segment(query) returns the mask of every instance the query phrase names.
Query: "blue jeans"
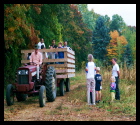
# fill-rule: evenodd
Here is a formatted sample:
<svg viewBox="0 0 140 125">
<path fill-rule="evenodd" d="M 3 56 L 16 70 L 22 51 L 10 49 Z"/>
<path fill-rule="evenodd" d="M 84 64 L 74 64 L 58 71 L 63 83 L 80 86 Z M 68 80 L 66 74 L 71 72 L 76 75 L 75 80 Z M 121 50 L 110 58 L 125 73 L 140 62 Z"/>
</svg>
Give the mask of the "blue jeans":
<svg viewBox="0 0 140 125">
<path fill-rule="evenodd" d="M 55 59 L 58 59 L 58 54 L 55 53 Z M 59 62 L 55 62 L 55 64 L 59 64 Z"/>
<path fill-rule="evenodd" d="M 65 57 L 58 57 L 59 59 L 63 59 Z M 64 62 L 57 62 L 60 64 L 64 64 Z"/>
<path fill-rule="evenodd" d="M 120 100 L 120 96 L 119 85 L 119 81 L 118 77 L 115 77 L 116 81 L 115 83 L 116 83 L 115 96 L 115 98 L 116 100 Z"/>
</svg>

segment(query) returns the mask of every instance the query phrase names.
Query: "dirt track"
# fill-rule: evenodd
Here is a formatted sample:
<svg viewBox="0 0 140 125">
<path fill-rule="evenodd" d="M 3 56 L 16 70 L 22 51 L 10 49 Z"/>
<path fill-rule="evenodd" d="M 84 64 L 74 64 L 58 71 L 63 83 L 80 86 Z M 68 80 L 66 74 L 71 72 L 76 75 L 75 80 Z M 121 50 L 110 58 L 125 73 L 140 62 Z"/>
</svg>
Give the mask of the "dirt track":
<svg viewBox="0 0 140 125">
<path fill-rule="evenodd" d="M 78 103 L 78 100 L 69 100 L 70 94 L 77 90 L 75 88 L 79 87 L 79 83 L 78 85 L 75 85 L 71 86 L 71 91 L 66 93 L 64 96 L 57 96 L 56 100 L 53 102 L 46 102 L 46 106 L 42 108 L 39 107 L 39 103 L 38 100 L 32 100 L 32 102 L 30 102 L 31 97 L 28 98 L 27 101 L 23 102 L 19 102 L 15 101 L 14 105 L 10 106 L 10 107 L 6 105 L 6 101 L 4 99 L 4 121 L 136 121 L 136 117 L 134 117 L 119 115 L 111 114 L 110 112 L 103 109 L 99 108 L 95 106 L 87 106 L 86 103 Z M 79 107 L 84 107 L 85 110 L 80 111 Z"/>
</svg>

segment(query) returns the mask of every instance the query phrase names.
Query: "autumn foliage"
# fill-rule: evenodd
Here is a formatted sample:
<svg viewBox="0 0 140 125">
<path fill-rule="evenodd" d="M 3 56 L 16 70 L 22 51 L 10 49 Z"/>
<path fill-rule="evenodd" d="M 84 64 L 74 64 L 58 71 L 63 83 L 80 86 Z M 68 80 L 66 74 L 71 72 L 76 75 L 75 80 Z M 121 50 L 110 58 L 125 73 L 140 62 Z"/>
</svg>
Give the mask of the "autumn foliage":
<svg viewBox="0 0 140 125">
<path fill-rule="evenodd" d="M 109 59 L 117 57 L 115 58 L 119 58 L 118 57 L 121 53 L 122 55 L 124 51 L 123 46 L 124 46 L 128 43 L 125 37 L 124 36 L 120 36 L 118 32 L 119 31 L 114 30 L 116 31 L 111 31 L 110 34 L 111 39 L 109 45 L 107 47 L 107 53 L 108 51 L 107 55 Z"/>
</svg>

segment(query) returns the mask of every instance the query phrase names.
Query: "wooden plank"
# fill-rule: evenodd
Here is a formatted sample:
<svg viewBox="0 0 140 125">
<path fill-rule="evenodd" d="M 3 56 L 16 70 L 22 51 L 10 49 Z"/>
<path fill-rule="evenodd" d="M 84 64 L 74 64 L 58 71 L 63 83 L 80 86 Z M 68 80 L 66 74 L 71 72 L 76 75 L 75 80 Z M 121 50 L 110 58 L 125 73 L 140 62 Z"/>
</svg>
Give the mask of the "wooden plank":
<svg viewBox="0 0 140 125">
<path fill-rule="evenodd" d="M 56 73 L 66 73 L 71 72 L 75 72 L 75 69 L 56 69 Z"/>
<path fill-rule="evenodd" d="M 68 78 L 73 77 L 76 75 L 74 74 L 68 74 L 67 76 Z"/>
<path fill-rule="evenodd" d="M 75 55 L 75 52 L 74 51 L 67 48 L 67 51 L 73 55 Z"/>
<path fill-rule="evenodd" d="M 56 73 L 67 73 L 67 69 L 56 69 Z"/>
<path fill-rule="evenodd" d="M 43 63 L 48 62 L 64 62 L 75 63 L 75 60 L 69 59 L 43 59 L 42 63 L 43 61 Z M 21 63 L 29 63 L 30 60 L 21 60 Z"/>
<path fill-rule="evenodd" d="M 67 48 L 58 48 L 54 49 L 39 49 L 39 52 L 64 52 L 68 50 Z M 29 49 L 31 50 L 21 50 L 21 53 L 31 53 L 35 51 L 34 49 Z M 72 51 L 71 51 L 72 53 L 74 52 Z"/>
<path fill-rule="evenodd" d="M 67 67 L 75 68 L 75 65 L 71 64 L 67 64 Z"/>
<path fill-rule="evenodd" d="M 62 68 L 65 67 L 63 68 L 67 67 L 67 64 L 50 64 L 47 66 L 52 66 L 56 68 Z"/>
<path fill-rule="evenodd" d="M 58 48 L 54 49 L 39 49 L 39 52 L 68 52 L 73 55 L 75 55 L 75 52 L 73 50 L 69 50 L 69 48 Z M 35 51 L 34 49 L 31 49 L 27 50 L 21 50 L 21 53 L 31 53 Z"/>
<path fill-rule="evenodd" d="M 69 59 L 67 59 L 67 62 L 74 63 L 75 63 L 75 60 Z"/>
<path fill-rule="evenodd" d="M 43 59 L 43 62 L 67 62 L 67 59 Z"/>
<path fill-rule="evenodd" d="M 29 63 L 31 61 L 29 60 L 21 60 L 21 63 Z"/>
<path fill-rule="evenodd" d="M 67 74 L 63 75 L 58 75 L 57 73 L 56 78 L 67 78 Z"/>
<path fill-rule="evenodd" d="M 31 50 L 21 50 L 21 53 L 31 53 L 35 51 L 34 49 L 29 49 Z"/>
<path fill-rule="evenodd" d="M 74 59 L 75 59 L 75 56 L 71 55 L 72 54 L 67 53 L 67 57 Z"/>
<path fill-rule="evenodd" d="M 56 68 L 75 68 L 75 65 L 71 64 L 50 64 L 47 66 L 52 66 Z"/>
<path fill-rule="evenodd" d="M 75 72 L 75 69 L 67 69 L 67 72 Z"/>
<path fill-rule="evenodd" d="M 64 58 L 67 59 L 67 52 L 64 52 Z M 67 62 L 64 62 L 64 64 L 67 64 Z"/>
</svg>

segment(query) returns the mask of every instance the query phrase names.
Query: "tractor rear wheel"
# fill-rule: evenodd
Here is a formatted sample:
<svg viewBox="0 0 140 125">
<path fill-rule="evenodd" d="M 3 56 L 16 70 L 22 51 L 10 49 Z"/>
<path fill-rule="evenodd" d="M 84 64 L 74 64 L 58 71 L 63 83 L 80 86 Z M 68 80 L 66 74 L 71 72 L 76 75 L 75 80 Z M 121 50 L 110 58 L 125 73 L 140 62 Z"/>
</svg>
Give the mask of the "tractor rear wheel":
<svg viewBox="0 0 140 125">
<path fill-rule="evenodd" d="M 68 78 L 66 78 L 66 83 L 65 81 L 66 88 L 66 92 L 69 92 L 70 90 L 70 79 Z"/>
<path fill-rule="evenodd" d="M 46 74 L 45 78 L 46 76 L 45 81 L 46 93 L 47 99 L 49 102 L 53 102 L 55 100 L 57 91 L 57 86 L 56 73 L 54 67 L 50 66 L 49 66 L 46 72 Z"/>
<path fill-rule="evenodd" d="M 60 96 L 64 96 L 64 92 L 65 94 L 64 89 L 64 80 L 63 78 L 60 82 L 59 91 L 60 89 Z"/>
<path fill-rule="evenodd" d="M 14 97 L 13 86 L 14 85 L 10 84 L 7 86 L 6 93 L 6 101 L 8 106 L 13 105 L 14 101 Z"/>
<path fill-rule="evenodd" d="M 42 85 L 40 88 L 39 95 L 39 101 L 40 107 L 44 107 L 46 103 L 46 90 L 45 86 Z"/>
<path fill-rule="evenodd" d="M 19 93 L 17 91 L 16 95 L 17 101 L 20 102 L 21 101 L 25 101 L 27 98 L 27 94 Z"/>
</svg>

